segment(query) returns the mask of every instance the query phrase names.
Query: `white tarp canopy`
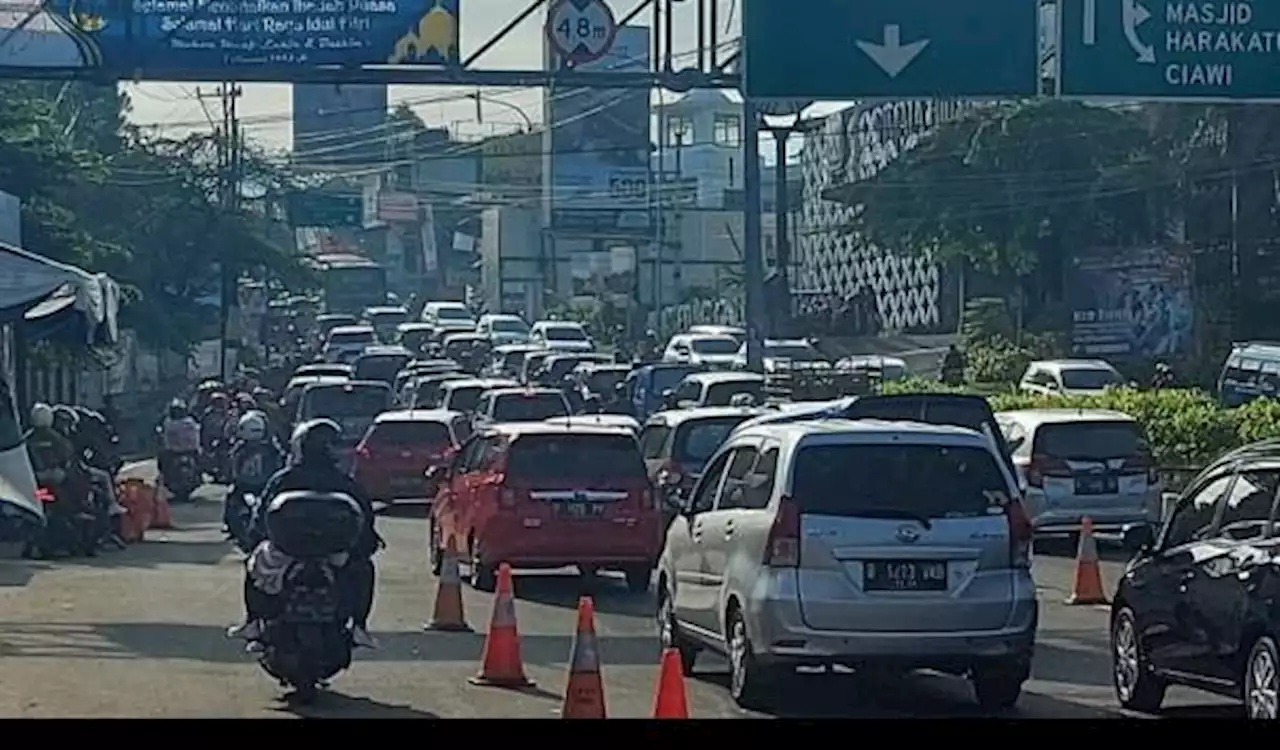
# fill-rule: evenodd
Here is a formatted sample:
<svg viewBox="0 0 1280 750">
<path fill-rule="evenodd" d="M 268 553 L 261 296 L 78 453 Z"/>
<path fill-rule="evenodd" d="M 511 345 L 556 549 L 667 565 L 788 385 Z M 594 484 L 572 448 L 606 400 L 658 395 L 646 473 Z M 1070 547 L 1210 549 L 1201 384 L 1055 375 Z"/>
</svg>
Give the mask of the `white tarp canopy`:
<svg viewBox="0 0 1280 750">
<path fill-rule="evenodd" d="M 5 322 L 37 321 L 74 307 L 83 317 L 87 334 L 86 344 L 114 344 L 118 339 L 118 314 L 120 299 L 119 285 L 106 274 L 93 274 L 73 266 L 57 262 L 6 243 L 0 243 L 0 314 Z"/>
</svg>

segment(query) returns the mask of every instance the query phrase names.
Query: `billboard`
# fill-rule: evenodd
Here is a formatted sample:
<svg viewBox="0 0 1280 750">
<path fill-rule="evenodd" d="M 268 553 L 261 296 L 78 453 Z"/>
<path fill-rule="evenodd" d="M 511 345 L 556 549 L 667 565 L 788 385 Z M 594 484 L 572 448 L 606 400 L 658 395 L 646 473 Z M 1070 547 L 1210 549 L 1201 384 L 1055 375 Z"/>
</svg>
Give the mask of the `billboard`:
<svg viewBox="0 0 1280 750">
<path fill-rule="evenodd" d="M 164 80 L 166 71 L 209 72 L 209 81 L 235 78 L 235 68 L 388 64 L 446 64 L 458 61 L 459 0 L 10 0 L 0 12 L 0 68 L 101 69 L 111 75 Z"/>
<path fill-rule="evenodd" d="M 542 165 L 543 134 L 538 133 L 517 133 L 485 139 L 481 146 L 481 180 L 485 188 L 494 193 L 510 193 L 527 196 L 537 192 L 543 185 Z"/>
<path fill-rule="evenodd" d="M 314 167 L 373 164 L 385 160 L 385 127 L 388 103 L 386 85 L 373 85 L 294 84 L 292 88 L 293 154 L 296 163 Z"/>
<path fill-rule="evenodd" d="M 1073 258 L 1066 275 L 1066 294 L 1072 313 L 1072 347 L 1074 355 L 1096 357 L 1164 358 L 1185 352 L 1191 346 L 1193 315 L 1190 260 L 1187 256 L 1163 247 L 1101 250 Z"/>
<path fill-rule="evenodd" d="M 543 179 L 551 187 L 550 226 L 559 234 L 610 235 L 632 235 L 649 233 L 649 162 L 652 143 L 650 133 L 650 93 L 648 89 L 581 89 L 554 87 L 547 89 L 544 113 L 549 125 L 543 136 L 549 164 Z M 626 26 L 619 29 L 611 49 L 598 61 L 577 64 L 575 71 L 614 72 L 648 71 L 650 67 L 650 30 L 646 27 Z M 558 66 L 554 51 L 548 48 L 545 54 L 550 66 Z"/>
</svg>

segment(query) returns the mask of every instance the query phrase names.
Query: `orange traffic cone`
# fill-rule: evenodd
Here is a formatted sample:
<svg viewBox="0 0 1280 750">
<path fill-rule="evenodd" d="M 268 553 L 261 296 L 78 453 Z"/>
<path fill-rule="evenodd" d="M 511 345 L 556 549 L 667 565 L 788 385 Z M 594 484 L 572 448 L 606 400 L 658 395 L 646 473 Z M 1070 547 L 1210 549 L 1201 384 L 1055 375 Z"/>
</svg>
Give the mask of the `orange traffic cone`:
<svg viewBox="0 0 1280 750">
<path fill-rule="evenodd" d="M 1110 603 L 1104 592 L 1100 571 L 1096 542 L 1094 535 L 1092 518 L 1085 517 L 1082 521 L 1082 526 L 1079 538 L 1075 584 L 1065 604 L 1074 605 L 1099 605 Z"/>
<path fill-rule="evenodd" d="M 506 563 L 501 563 L 499 570 L 493 612 L 484 647 L 480 672 L 469 681 L 474 685 L 514 688 L 528 688 L 535 684 L 524 674 L 513 596 L 513 584 L 510 566 Z"/>
<path fill-rule="evenodd" d="M 474 632 L 465 619 L 462 597 L 458 555 L 454 539 L 450 537 L 443 557 L 432 618 L 423 628 L 427 630 L 450 632 Z"/>
<path fill-rule="evenodd" d="M 569 676 L 561 711 L 562 719 L 606 719 L 606 712 L 600 666 L 599 654 L 594 626 L 594 605 L 591 597 L 581 597 L 579 602 L 577 627 L 572 645 Z"/>
<path fill-rule="evenodd" d="M 666 648 L 662 654 L 660 671 L 655 698 L 653 718 L 660 719 L 688 719 L 689 715 L 683 670 L 679 651 L 674 648 Z"/>
</svg>

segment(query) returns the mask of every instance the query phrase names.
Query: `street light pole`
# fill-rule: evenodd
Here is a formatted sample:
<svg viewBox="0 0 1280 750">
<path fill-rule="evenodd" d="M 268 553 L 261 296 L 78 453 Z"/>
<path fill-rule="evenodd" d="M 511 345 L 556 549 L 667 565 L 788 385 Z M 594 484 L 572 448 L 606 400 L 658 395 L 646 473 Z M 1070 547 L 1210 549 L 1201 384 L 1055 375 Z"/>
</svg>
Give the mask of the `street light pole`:
<svg viewBox="0 0 1280 750">
<path fill-rule="evenodd" d="M 744 300 L 747 335 L 746 348 L 747 370 L 759 373 L 763 373 L 763 331 L 765 318 L 761 242 L 761 185 L 759 143 L 760 119 L 759 109 L 750 98 L 744 98 L 743 110 L 744 206 Z"/>
</svg>

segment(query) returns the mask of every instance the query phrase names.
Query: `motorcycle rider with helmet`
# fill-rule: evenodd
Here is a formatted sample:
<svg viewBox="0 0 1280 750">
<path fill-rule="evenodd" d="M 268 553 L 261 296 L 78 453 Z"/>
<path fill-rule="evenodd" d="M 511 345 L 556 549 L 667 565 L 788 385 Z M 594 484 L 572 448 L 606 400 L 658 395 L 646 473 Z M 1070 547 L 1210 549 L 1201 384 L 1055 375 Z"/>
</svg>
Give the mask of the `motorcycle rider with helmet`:
<svg viewBox="0 0 1280 750">
<path fill-rule="evenodd" d="M 238 421 L 236 431 L 237 441 L 231 452 L 231 462 L 233 485 L 225 503 L 223 523 L 225 531 L 233 531 L 235 519 L 243 509 L 246 494 L 260 494 L 271 477 L 283 467 L 284 458 L 270 431 L 266 414 L 255 409 L 246 412 Z"/>
<path fill-rule="evenodd" d="M 162 480 L 169 476 L 169 469 L 177 458 L 190 454 L 198 464 L 201 445 L 201 427 L 189 413 L 186 405 L 181 399 L 174 399 L 169 406 L 165 417 L 160 426 L 161 447 L 157 459 L 158 469 Z"/>
<path fill-rule="evenodd" d="M 60 484 L 65 478 L 65 473 L 74 449 L 71 442 L 54 428 L 55 416 L 53 408 L 44 403 L 35 403 L 31 410 L 31 432 L 26 441 L 33 469 L 39 482 L 53 485 Z"/>
<path fill-rule="evenodd" d="M 317 419 L 300 424 L 292 434 L 290 464 L 272 476 L 264 489 L 248 536 L 255 548 L 246 571 L 244 586 L 246 615 L 244 623 L 229 629 L 228 636 L 250 640 L 249 651 L 259 651 L 262 647 L 258 641 L 263 633 L 263 621 L 270 618 L 277 605 L 276 596 L 267 593 L 256 585 L 253 573 L 255 558 L 271 557 L 263 542 L 267 537 L 265 512 L 274 496 L 282 492 L 303 491 L 338 493 L 351 497 L 363 510 L 365 528 L 347 555 L 346 563 L 339 569 L 339 583 L 346 612 L 353 624 L 352 637 L 356 647 L 376 648 L 376 642 L 368 632 L 367 623 L 373 604 L 375 584 L 374 554 L 384 545 L 375 528 L 373 504 L 349 476 L 339 468 L 335 448 L 341 435 L 341 428 L 330 419 Z M 287 566 L 288 560 L 266 563 L 272 567 Z"/>
</svg>

